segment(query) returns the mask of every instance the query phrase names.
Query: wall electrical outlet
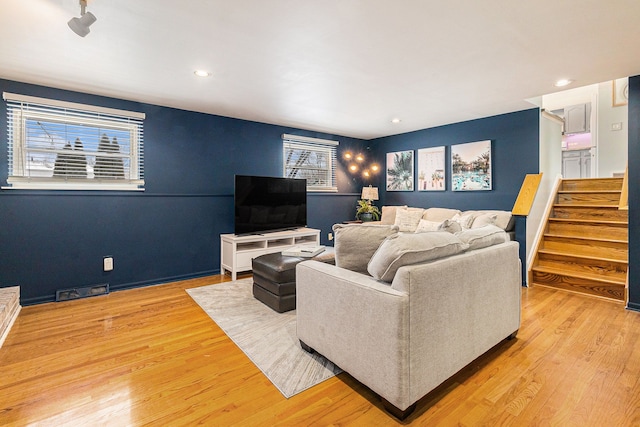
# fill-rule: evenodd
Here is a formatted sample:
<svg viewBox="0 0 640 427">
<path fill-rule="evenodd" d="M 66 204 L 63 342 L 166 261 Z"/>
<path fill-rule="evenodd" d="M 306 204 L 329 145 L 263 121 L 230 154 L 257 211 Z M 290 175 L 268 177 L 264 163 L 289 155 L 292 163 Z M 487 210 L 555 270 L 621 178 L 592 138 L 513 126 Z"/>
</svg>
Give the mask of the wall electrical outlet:
<svg viewBox="0 0 640 427">
<path fill-rule="evenodd" d="M 113 261 L 113 257 L 110 257 L 108 256 L 103 258 L 103 268 L 105 272 L 110 271 L 112 271 L 114 267 Z"/>
<path fill-rule="evenodd" d="M 328 240 L 331 241 L 333 240 L 333 233 L 328 233 Z"/>
</svg>

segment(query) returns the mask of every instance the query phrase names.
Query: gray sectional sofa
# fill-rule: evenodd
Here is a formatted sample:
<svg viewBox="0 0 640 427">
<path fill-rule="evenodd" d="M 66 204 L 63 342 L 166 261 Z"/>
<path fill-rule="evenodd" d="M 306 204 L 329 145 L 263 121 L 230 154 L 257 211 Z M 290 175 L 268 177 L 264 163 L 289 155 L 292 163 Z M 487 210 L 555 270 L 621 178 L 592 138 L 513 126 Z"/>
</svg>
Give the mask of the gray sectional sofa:
<svg viewBox="0 0 640 427">
<path fill-rule="evenodd" d="M 504 230 L 492 224 L 455 233 L 440 231 L 419 233 L 398 231 L 398 225 L 334 225 L 336 266 L 308 260 L 297 265 L 297 335 L 304 349 L 320 353 L 380 396 L 387 410 L 402 420 L 413 410 L 417 401 L 471 362 L 506 338 L 515 336 L 520 324 L 520 265 L 517 242 L 511 241 Z"/>
</svg>

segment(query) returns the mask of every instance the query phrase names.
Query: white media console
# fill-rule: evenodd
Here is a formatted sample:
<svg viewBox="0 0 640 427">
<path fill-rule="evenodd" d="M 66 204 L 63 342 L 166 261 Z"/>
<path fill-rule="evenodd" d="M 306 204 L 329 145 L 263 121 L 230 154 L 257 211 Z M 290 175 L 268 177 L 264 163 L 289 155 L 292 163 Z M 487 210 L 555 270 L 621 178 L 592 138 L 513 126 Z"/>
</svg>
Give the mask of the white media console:
<svg viewBox="0 0 640 427">
<path fill-rule="evenodd" d="M 312 245 L 320 245 L 320 230 L 308 228 L 300 228 L 295 230 L 271 232 L 267 232 L 263 234 L 243 235 L 239 236 L 234 234 L 221 234 L 221 274 L 225 274 L 227 271 L 231 273 L 232 280 L 236 280 L 237 272 L 250 271 L 252 268 L 252 259 L 265 254 L 283 251 L 294 246 L 307 244 Z"/>
</svg>

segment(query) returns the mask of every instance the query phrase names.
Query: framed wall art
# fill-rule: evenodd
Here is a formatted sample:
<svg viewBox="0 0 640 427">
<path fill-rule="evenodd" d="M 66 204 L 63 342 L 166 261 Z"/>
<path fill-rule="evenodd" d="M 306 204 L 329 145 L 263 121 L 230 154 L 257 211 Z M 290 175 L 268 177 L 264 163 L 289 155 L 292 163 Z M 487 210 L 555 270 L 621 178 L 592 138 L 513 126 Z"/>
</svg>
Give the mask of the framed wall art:
<svg viewBox="0 0 640 427">
<path fill-rule="evenodd" d="M 387 153 L 386 162 L 386 191 L 414 191 L 414 165 L 413 150 L 403 151 Z"/>
<path fill-rule="evenodd" d="M 621 78 L 612 81 L 612 106 L 614 107 L 623 106 L 628 104 L 628 78 Z"/>
<path fill-rule="evenodd" d="M 445 146 L 431 148 L 419 149 L 417 154 L 418 164 L 418 191 L 446 191 L 445 154 Z"/>
<path fill-rule="evenodd" d="M 452 186 L 452 191 L 467 191 L 492 190 L 491 167 L 492 169 L 491 156 L 491 140 L 452 145 L 451 150 Z"/>
</svg>

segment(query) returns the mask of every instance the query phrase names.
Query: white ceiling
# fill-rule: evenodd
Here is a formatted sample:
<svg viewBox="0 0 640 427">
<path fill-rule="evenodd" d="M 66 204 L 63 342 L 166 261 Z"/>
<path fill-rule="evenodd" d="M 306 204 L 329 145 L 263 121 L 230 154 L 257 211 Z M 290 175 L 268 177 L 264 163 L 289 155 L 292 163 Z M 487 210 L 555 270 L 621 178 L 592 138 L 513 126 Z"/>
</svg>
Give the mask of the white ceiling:
<svg viewBox="0 0 640 427">
<path fill-rule="evenodd" d="M 640 0 L 451 0 L 268 0 L 89 0 L 88 8 L 98 19 L 85 39 L 74 34 L 67 26 L 68 19 L 81 13 L 78 0 L 0 0 L 0 78 L 26 82 L 237 118 L 367 139 L 531 108 L 526 99 L 561 90 L 551 84 L 561 77 L 575 80 L 574 87 L 640 74 Z M 194 77 L 194 69 L 206 69 L 214 74 L 207 78 Z M 403 119 L 399 125 L 390 122 L 395 116 Z"/>
</svg>

